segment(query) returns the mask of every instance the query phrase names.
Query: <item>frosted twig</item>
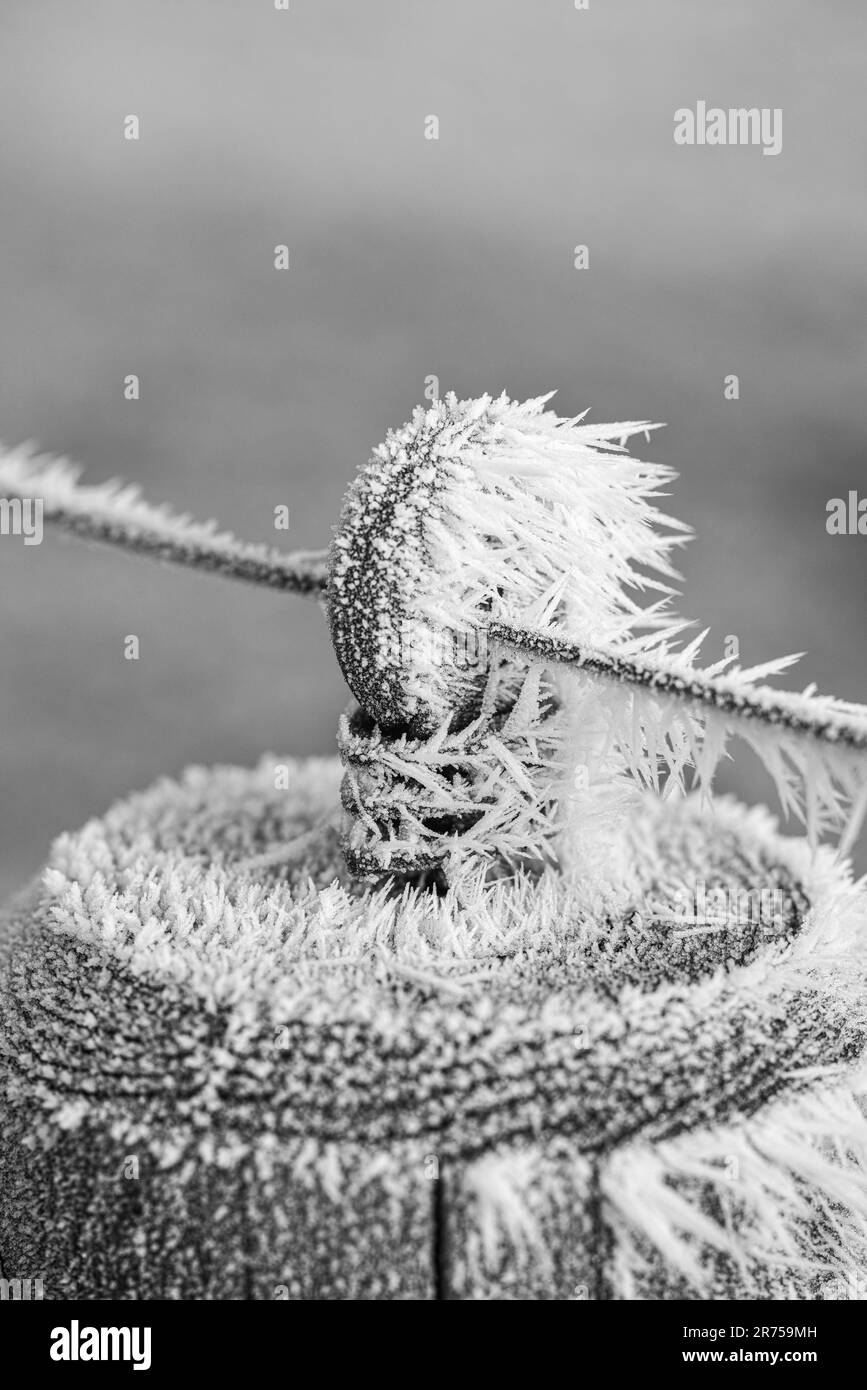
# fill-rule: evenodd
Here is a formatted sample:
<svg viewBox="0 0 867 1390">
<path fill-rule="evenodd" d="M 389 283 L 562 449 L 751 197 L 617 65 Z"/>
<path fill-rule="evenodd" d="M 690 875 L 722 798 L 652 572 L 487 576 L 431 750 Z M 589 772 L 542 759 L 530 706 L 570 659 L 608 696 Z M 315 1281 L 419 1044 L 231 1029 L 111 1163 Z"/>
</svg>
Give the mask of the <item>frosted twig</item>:
<svg viewBox="0 0 867 1390">
<path fill-rule="evenodd" d="M 114 480 L 94 487 L 78 483 L 79 469 L 65 460 L 40 458 L 23 449 L 0 452 L 0 495 L 9 498 L 42 500 L 42 521 L 86 540 L 111 545 L 158 560 L 214 573 L 273 589 L 315 598 L 321 595 L 326 585 L 327 551 L 285 553 L 267 545 L 242 542 L 227 531 L 219 531 L 215 522 L 198 522 L 163 505 L 153 506 L 142 499 L 138 488 Z"/>
<path fill-rule="evenodd" d="M 683 666 L 675 656 L 654 655 L 626 656 L 611 647 L 588 646 L 547 633 L 494 621 L 488 628 L 488 638 L 522 654 L 549 663 L 570 665 L 605 678 L 645 688 L 654 692 L 741 719 L 754 720 L 823 742 L 867 753 L 867 706 L 853 705 L 827 697 L 776 690 L 767 686 L 751 686 L 735 672 L 713 675 Z"/>
</svg>

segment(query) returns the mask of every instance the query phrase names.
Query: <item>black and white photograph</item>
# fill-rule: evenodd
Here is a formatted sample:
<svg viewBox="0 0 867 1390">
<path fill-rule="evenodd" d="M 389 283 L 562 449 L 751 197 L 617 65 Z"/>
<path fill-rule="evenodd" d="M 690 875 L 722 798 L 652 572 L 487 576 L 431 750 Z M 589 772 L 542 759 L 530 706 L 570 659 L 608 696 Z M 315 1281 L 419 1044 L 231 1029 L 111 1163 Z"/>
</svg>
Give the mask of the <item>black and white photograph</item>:
<svg viewBox="0 0 867 1390">
<path fill-rule="evenodd" d="M 195 1325 L 156 1304 L 369 1301 L 557 1301 L 615 1306 L 572 1313 L 590 1348 L 656 1369 L 729 1362 L 831 1367 L 867 1296 L 867 118 L 867 10 L 852 0 L 0 0 L 0 1326 L 30 1372 L 220 1370 L 219 1338 L 278 1338 L 300 1327 L 293 1313 L 203 1312 Z M 213 1364 L 171 1340 L 201 1326 Z"/>
</svg>

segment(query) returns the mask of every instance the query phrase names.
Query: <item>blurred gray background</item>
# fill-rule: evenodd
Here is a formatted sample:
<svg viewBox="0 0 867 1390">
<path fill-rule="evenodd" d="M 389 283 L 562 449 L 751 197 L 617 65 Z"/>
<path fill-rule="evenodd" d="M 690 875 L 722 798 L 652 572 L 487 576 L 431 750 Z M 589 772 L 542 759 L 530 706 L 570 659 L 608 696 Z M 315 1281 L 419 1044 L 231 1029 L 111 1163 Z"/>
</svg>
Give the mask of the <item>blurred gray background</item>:
<svg viewBox="0 0 867 1390">
<path fill-rule="evenodd" d="M 646 452 L 682 472 L 671 507 L 700 533 L 684 555 L 684 612 L 712 625 L 707 660 L 736 633 L 745 663 L 804 648 L 809 653 L 789 682 L 867 700 L 865 538 L 826 535 L 826 499 L 867 485 L 865 460 L 867 127 L 863 107 L 867 20 L 861 0 L 594 0 L 585 14 L 565 0 L 292 0 L 287 14 L 260 0 L 3 0 L 0 22 L 0 187 L 2 191 L 0 434 L 7 444 L 29 438 L 83 462 L 91 481 L 118 475 L 142 483 L 147 496 L 221 521 L 243 537 L 312 548 L 328 541 L 346 483 L 390 425 L 406 420 L 431 373 L 463 395 L 506 389 L 518 398 L 557 386 L 560 412 L 667 421 Z M 40 865 L 52 836 L 105 809 L 114 798 L 195 761 L 255 761 L 262 751 L 328 752 L 346 696 L 317 606 L 84 547 L 48 533 L 41 548 L 0 540 L 0 778 L 0 893 L 13 889 Z M 783 108 L 783 153 L 771 159 L 755 148 L 678 148 L 673 141 L 673 111 L 697 102 Z M 767 790 L 746 754 L 725 784 L 757 797 Z M 292 531 L 274 535 L 273 508 L 291 506 Z M 290 245 L 291 271 L 273 270 L 274 244 Z M 140 374 L 142 400 L 124 401 L 123 377 Z M 123 660 L 125 634 L 139 634 L 141 661 Z M 723 400 L 725 374 L 740 375 L 741 400 Z M 590 245 L 590 271 L 573 269 L 575 244 Z M 141 119 L 139 143 L 122 139 L 126 114 Z M 423 139 L 427 114 L 439 116 L 440 141 Z"/>
</svg>

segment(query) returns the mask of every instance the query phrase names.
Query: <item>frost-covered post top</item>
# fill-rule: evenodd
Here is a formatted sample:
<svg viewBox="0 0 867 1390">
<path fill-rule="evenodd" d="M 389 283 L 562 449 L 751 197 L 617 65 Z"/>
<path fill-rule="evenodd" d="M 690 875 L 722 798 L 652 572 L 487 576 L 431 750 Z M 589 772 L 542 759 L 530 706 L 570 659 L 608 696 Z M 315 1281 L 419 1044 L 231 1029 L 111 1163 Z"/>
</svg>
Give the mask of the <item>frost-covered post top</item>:
<svg viewBox="0 0 867 1390">
<path fill-rule="evenodd" d="M 630 458 L 622 448 L 628 436 L 651 428 L 647 421 L 592 425 L 544 409 L 550 395 L 518 403 L 504 395 L 460 401 L 451 393 L 429 409 L 417 408 L 410 422 L 388 434 L 349 489 L 330 552 L 328 603 L 333 644 L 344 676 L 363 709 L 384 730 L 428 737 L 451 715 L 451 729 L 459 730 L 478 716 L 487 675 L 486 625 L 492 617 L 526 623 L 556 608 L 569 636 L 596 642 L 618 640 L 635 626 L 656 627 L 657 616 L 638 602 L 643 590 L 671 591 L 663 580 L 677 577 L 669 561 L 669 549 L 687 528 L 657 512 L 653 500 L 674 475 L 669 469 Z"/>
</svg>

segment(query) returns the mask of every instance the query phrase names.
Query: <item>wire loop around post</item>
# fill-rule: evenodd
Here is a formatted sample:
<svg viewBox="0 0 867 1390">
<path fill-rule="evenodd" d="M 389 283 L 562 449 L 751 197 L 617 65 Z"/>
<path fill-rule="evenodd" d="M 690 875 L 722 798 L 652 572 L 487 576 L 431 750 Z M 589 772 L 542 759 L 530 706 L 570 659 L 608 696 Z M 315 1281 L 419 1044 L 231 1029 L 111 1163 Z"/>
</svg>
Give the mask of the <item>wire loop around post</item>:
<svg viewBox="0 0 867 1390">
<path fill-rule="evenodd" d="M 414 740 L 405 735 L 387 736 L 355 705 L 340 718 L 337 746 L 345 769 L 340 795 L 345 814 L 343 849 L 351 873 L 374 879 L 387 874 L 410 876 L 455 865 L 469 855 L 511 867 L 537 860 L 555 861 L 556 818 L 551 814 L 558 778 L 558 710 L 538 691 L 531 712 L 499 712 L 453 735 L 446 724 L 427 740 Z"/>
</svg>

